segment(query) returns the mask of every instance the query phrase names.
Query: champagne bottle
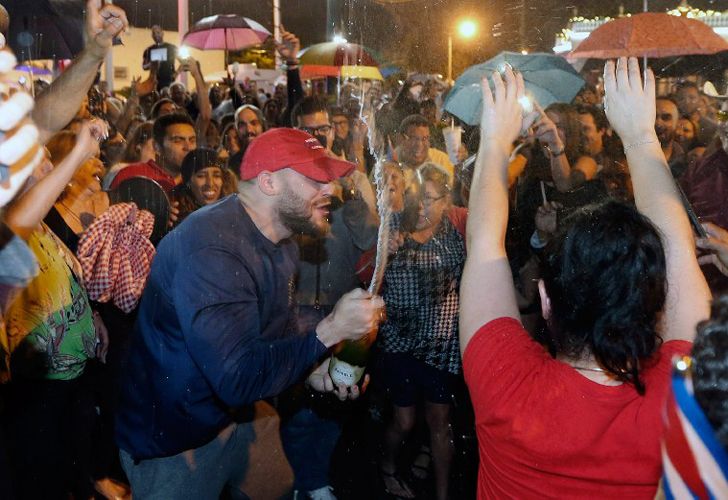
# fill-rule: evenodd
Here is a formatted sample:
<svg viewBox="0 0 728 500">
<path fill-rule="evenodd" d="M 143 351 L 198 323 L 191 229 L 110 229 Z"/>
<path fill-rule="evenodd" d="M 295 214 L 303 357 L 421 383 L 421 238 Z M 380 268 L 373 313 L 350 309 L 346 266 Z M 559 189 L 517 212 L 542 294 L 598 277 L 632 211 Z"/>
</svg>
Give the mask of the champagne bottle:
<svg viewBox="0 0 728 500">
<path fill-rule="evenodd" d="M 377 334 L 373 332 L 355 341 L 343 341 L 338 344 L 331 357 L 329 367 L 329 374 L 332 380 L 335 384 L 342 385 L 349 387 L 356 385 L 361 379 L 364 373 L 369 356 L 371 346 Z"/>
</svg>

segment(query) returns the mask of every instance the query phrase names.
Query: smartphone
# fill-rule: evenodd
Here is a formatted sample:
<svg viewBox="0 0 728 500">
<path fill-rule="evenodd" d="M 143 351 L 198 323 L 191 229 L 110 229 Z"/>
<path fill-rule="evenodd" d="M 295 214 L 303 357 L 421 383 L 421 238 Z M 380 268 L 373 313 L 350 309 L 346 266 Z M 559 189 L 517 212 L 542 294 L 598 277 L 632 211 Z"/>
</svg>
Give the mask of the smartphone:
<svg viewBox="0 0 728 500">
<path fill-rule="evenodd" d="M 682 188 L 678 182 L 675 182 L 677 188 L 688 217 L 693 228 L 697 235 L 701 238 L 707 238 L 708 234 L 703 227 L 698 217 L 695 213 L 689 201 Z"/>
</svg>

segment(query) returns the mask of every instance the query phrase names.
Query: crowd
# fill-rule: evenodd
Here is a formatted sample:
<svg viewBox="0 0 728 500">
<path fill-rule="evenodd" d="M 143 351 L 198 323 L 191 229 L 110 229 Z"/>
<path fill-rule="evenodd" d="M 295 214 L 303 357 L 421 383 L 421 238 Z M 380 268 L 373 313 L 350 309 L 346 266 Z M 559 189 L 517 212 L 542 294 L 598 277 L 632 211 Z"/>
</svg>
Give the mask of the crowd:
<svg viewBox="0 0 728 500">
<path fill-rule="evenodd" d="M 85 49 L 59 77 L 32 97 L 0 77 L 0 350 L 0 497 L 22 499 L 115 498 L 359 498 L 459 498 L 466 492 L 479 498 L 678 498 L 728 497 L 728 300 L 723 296 L 728 280 L 728 96 L 708 97 L 688 80 L 668 95 L 655 95 L 655 77 L 630 58 L 605 63 L 602 90 L 587 86 L 573 102 L 529 107 L 522 76 L 508 67 L 482 81 L 482 121 L 474 128 L 443 112 L 444 85 L 411 79 L 393 88 L 354 80 L 343 87 L 337 104 L 304 88 L 298 66 L 299 39 L 285 30 L 275 47 L 286 66 L 287 84 L 270 93 L 230 76 L 219 85 L 208 85 L 198 62 L 188 57 L 175 66 L 176 50 L 154 26 L 153 44 L 142 56 L 146 80 L 134 79 L 126 97 L 108 92 L 95 78 L 113 40 L 129 26 L 122 8 L 88 0 Z M 348 428 L 370 424 L 357 430 L 374 444 L 343 453 L 372 464 L 377 481 L 357 496 L 332 474 Z M 365 377 L 352 386 L 334 383 L 329 373 L 332 354 L 342 342 L 373 340 Z M 378 253 L 387 255 L 381 290 L 367 292 Z M 465 128 L 460 147 L 445 142 L 443 123 Z M 477 465 L 477 479 L 457 471 L 458 455 Z M 7 48 L 0 53 L 0 76 L 16 64 Z M 195 83 L 193 92 L 176 78 L 183 72 Z M 477 451 L 467 449 L 467 435 L 477 436 Z M 388 230 L 382 246 L 380 224 Z"/>
</svg>

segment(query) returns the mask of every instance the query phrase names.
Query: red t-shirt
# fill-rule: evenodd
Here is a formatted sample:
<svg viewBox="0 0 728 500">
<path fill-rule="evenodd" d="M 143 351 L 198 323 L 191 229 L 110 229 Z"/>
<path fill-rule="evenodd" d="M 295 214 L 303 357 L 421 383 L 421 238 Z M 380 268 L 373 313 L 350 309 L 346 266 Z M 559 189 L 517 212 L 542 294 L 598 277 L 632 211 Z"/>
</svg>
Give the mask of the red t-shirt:
<svg viewBox="0 0 728 500">
<path fill-rule="evenodd" d="M 463 356 L 464 374 L 474 406 L 480 458 L 477 498 L 653 498 L 661 472 L 660 441 L 662 426 L 661 412 L 668 388 L 672 356 L 689 352 L 692 343 L 682 341 L 665 342 L 641 375 L 647 389 L 645 396 L 640 396 L 632 385 L 606 386 L 591 381 L 568 365 L 552 358 L 543 347 L 533 340 L 518 321 L 512 318 L 501 318 L 485 324 L 470 341 Z"/>
</svg>

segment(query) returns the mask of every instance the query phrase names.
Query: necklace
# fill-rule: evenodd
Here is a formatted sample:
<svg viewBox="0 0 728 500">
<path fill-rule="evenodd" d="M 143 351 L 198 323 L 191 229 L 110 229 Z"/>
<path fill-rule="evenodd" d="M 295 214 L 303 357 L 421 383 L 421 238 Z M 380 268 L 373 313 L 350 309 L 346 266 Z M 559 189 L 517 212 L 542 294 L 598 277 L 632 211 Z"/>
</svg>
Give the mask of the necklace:
<svg viewBox="0 0 728 500">
<path fill-rule="evenodd" d="M 572 365 L 572 367 L 576 370 L 598 372 L 602 373 L 606 371 L 605 370 L 601 368 L 595 367 L 583 367 Z"/>
<path fill-rule="evenodd" d="M 70 215 L 80 224 L 82 231 L 86 229 L 92 223 L 95 218 L 93 213 L 85 212 L 81 212 L 80 216 L 69 207 L 62 201 L 59 201 L 59 204 L 65 209 L 66 213 Z"/>
</svg>

